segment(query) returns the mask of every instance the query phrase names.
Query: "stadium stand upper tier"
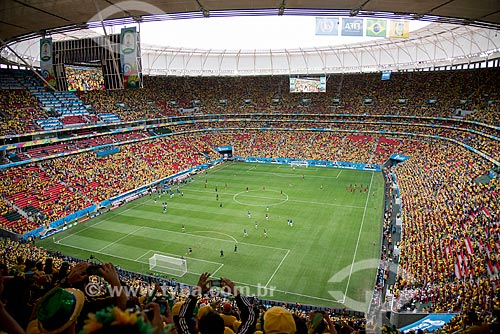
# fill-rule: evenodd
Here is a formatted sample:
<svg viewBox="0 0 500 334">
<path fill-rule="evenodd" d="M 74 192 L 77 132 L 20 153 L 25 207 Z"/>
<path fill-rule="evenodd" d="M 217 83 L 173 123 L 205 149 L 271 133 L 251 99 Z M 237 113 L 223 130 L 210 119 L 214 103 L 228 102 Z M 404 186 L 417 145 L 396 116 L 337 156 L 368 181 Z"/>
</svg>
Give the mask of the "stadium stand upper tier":
<svg viewBox="0 0 500 334">
<path fill-rule="evenodd" d="M 328 76 L 326 94 L 289 93 L 289 78 L 281 76 L 245 77 L 144 77 L 144 89 L 114 91 L 52 92 L 44 88 L 39 79 L 30 71 L 0 69 L 1 135 L 25 134 L 30 132 L 68 128 L 84 125 L 134 121 L 197 114 L 229 114 L 250 112 L 348 114 L 428 116 L 445 117 L 462 116 L 466 119 L 499 126 L 498 111 L 499 68 L 474 70 L 393 73 L 391 80 L 381 81 L 380 73 L 364 74 L 333 74 Z"/>
</svg>

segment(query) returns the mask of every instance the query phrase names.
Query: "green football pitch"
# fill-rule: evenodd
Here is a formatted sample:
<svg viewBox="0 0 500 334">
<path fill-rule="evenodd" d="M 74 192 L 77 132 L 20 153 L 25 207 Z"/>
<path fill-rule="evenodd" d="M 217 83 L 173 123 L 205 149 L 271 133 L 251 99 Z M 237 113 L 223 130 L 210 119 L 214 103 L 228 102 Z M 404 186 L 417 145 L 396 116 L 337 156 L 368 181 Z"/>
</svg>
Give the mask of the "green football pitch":
<svg viewBox="0 0 500 334">
<path fill-rule="evenodd" d="M 194 177 L 180 188 L 184 196 L 148 195 L 42 241 L 38 245 L 86 260 L 91 254 L 103 261 L 109 261 L 125 269 L 145 273 L 149 272 L 149 258 L 156 254 L 186 258 L 188 272 L 176 280 L 195 285 L 200 274 L 208 270 L 214 278 L 227 277 L 234 281 L 246 292 L 266 299 L 334 307 L 350 307 L 346 300 L 365 301 L 366 293 L 373 291 L 379 254 L 383 215 L 383 174 L 376 172 L 325 168 L 227 162 Z M 167 212 L 163 213 L 162 202 L 168 202 Z M 350 192 L 350 184 L 356 185 L 356 192 Z M 288 226 L 289 218 L 294 226 Z M 168 273 L 167 278 L 176 277 Z M 187 253 L 190 246 L 193 253 Z"/>
</svg>

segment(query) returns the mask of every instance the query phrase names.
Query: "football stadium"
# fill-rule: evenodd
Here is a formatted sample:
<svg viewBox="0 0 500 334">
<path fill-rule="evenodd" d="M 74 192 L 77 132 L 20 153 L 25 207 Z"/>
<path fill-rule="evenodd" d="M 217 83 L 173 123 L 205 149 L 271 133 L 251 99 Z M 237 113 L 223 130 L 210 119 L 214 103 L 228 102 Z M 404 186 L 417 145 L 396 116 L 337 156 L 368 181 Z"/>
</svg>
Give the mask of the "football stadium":
<svg viewBox="0 0 500 334">
<path fill-rule="evenodd" d="M 394 1 L 226 1 L 189 0 L 169 1 L 32 1 L 4 0 L 0 12 L 0 333 L 316 334 L 329 333 L 500 333 L 500 3 L 495 0 L 479 4 L 464 0 Z"/>
</svg>

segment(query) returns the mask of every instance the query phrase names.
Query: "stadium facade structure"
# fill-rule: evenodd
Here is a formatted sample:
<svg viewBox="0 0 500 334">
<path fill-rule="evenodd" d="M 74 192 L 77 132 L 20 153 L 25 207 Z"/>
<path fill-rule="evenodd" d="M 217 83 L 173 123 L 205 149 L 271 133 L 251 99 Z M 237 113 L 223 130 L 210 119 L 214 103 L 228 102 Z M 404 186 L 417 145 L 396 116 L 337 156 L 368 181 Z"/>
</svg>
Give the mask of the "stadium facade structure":
<svg viewBox="0 0 500 334">
<path fill-rule="evenodd" d="M 387 70 L 394 71 L 406 71 L 435 69 L 440 70 L 487 67 L 498 67 L 500 56 L 500 20 L 493 14 L 499 12 L 498 3 L 493 3 L 480 14 L 457 8 L 441 14 L 446 16 L 433 15 L 439 10 L 432 11 L 415 8 L 411 13 L 398 11 L 400 7 L 386 8 L 368 1 L 362 5 L 350 4 L 353 8 L 331 9 L 338 1 L 329 2 L 319 1 L 318 7 L 324 6 L 324 10 L 293 7 L 294 3 L 269 4 L 269 8 L 244 8 L 231 10 L 228 3 L 222 1 L 215 10 L 201 6 L 194 11 L 168 13 L 168 8 L 154 7 L 157 13 L 139 16 L 127 16 L 128 11 L 114 13 L 122 18 L 104 19 L 90 10 L 85 16 L 92 16 L 89 22 L 75 23 L 61 27 L 53 27 L 54 21 L 47 21 L 47 29 L 15 36 L 15 32 L 7 31 L 7 38 L 0 52 L 0 63 L 30 65 L 36 68 L 39 64 L 39 40 L 41 36 L 50 36 L 55 40 L 70 39 L 97 36 L 96 28 L 127 24 L 140 24 L 145 22 L 206 17 L 284 15 L 333 16 L 352 16 L 367 18 L 418 20 L 430 22 L 426 27 L 412 32 L 409 38 L 382 38 L 367 42 L 314 48 L 233 50 L 227 49 L 191 49 L 177 46 L 141 45 L 142 59 L 142 73 L 146 75 L 195 76 L 228 76 L 283 75 L 374 72 Z M 407 9 L 418 6 L 410 1 L 400 1 L 398 6 L 405 5 Z M 442 8 L 441 1 L 435 0 L 435 7 Z M 478 19 L 470 19 L 469 15 L 483 15 Z M 155 1 L 145 1 L 156 6 Z M 380 13 L 374 10 L 387 10 Z M 446 6 L 454 4 L 448 1 Z M 68 9 L 60 11 L 66 13 Z"/>
</svg>

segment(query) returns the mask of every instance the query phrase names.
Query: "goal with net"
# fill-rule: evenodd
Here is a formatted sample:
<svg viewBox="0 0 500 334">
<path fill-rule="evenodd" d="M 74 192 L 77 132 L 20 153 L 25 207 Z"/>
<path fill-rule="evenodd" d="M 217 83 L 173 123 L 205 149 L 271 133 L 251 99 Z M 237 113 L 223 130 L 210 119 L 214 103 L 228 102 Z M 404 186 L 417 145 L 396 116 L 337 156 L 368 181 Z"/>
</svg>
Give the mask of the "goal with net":
<svg viewBox="0 0 500 334">
<path fill-rule="evenodd" d="M 291 161 L 290 164 L 291 167 L 308 167 L 309 165 L 307 161 Z"/>
<path fill-rule="evenodd" d="M 187 273 L 187 263 L 186 259 L 173 257 L 159 254 L 155 254 L 149 258 L 149 269 L 152 271 L 158 272 L 166 274 L 169 274 L 180 277 Z"/>
</svg>

